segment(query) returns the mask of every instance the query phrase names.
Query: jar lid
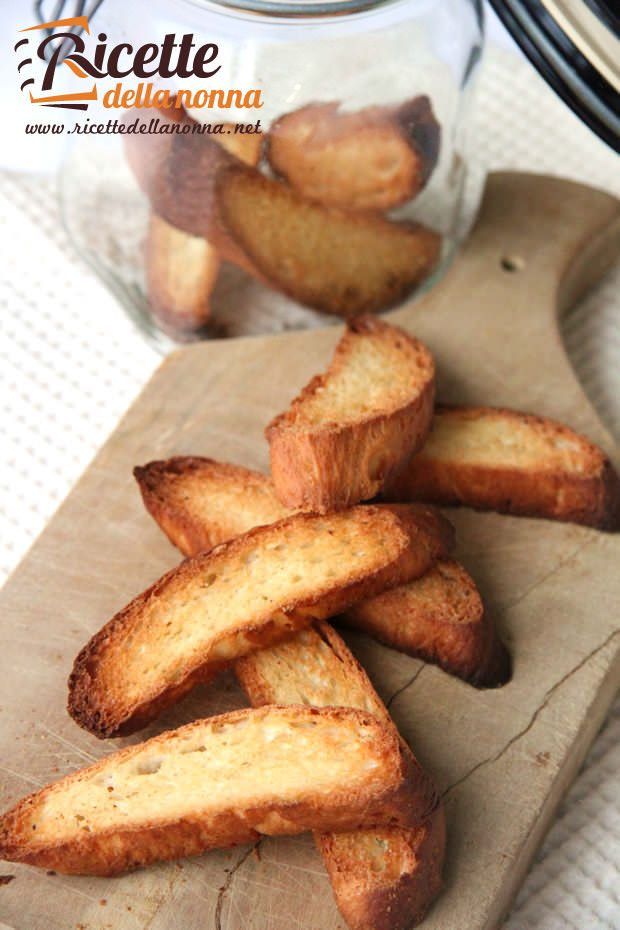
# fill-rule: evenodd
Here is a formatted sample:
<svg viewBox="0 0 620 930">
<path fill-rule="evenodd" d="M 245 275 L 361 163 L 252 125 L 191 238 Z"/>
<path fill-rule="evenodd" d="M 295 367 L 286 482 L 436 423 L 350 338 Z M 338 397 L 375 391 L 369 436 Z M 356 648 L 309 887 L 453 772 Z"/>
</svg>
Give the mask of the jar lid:
<svg viewBox="0 0 620 930">
<path fill-rule="evenodd" d="M 617 0 L 490 0 L 494 10 L 530 60 L 553 89 L 596 134 L 620 153 L 620 16 Z"/>
</svg>

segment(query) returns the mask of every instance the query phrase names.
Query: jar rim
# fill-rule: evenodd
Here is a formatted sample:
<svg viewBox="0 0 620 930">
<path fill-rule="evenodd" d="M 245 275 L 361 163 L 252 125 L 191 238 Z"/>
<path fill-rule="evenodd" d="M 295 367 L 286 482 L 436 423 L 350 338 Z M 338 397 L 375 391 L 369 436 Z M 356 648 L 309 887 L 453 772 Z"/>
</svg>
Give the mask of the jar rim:
<svg viewBox="0 0 620 930">
<path fill-rule="evenodd" d="M 300 18 L 343 16 L 369 12 L 375 9 L 399 2 L 399 0 L 184 0 L 192 5 L 205 8 L 214 7 L 235 12 L 277 17 Z"/>
</svg>

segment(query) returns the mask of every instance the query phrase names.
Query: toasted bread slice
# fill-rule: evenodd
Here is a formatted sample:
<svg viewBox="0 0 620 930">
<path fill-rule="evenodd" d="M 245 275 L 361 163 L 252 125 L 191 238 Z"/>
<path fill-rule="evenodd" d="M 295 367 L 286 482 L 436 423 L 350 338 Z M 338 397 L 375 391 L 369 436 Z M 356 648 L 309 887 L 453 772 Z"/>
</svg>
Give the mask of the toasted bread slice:
<svg viewBox="0 0 620 930">
<path fill-rule="evenodd" d="M 433 561 L 435 548 L 443 545 L 444 527 L 437 521 L 434 540 L 425 513 L 401 508 L 361 507 L 322 517 L 301 513 L 266 527 L 261 527 L 180 565 L 131 602 L 92 638 L 76 659 L 69 683 L 69 712 L 79 724 L 102 738 L 136 730 L 198 682 L 207 680 L 228 661 L 289 635 L 315 618 L 322 619 L 340 612 L 359 600 L 423 574 Z"/>
<path fill-rule="evenodd" d="M 438 158 L 440 130 L 427 97 L 418 97 L 399 107 L 373 106 L 354 112 L 341 112 L 338 103 L 311 104 L 279 118 L 271 127 L 267 141 L 267 157 L 273 170 L 306 197 L 331 206 L 367 210 L 388 210 L 404 203 L 417 195 L 427 182 Z"/>
<path fill-rule="evenodd" d="M 176 335 L 191 334 L 199 332 L 209 320 L 211 295 L 219 273 L 221 262 L 218 251 L 205 238 L 188 235 L 152 213 L 149 222 L 146 247 L 146 270 L 147 292 L 151 313 L 164 329 L 172 331 Z"/>
<path fill-rule="evenodd" d="M 151 311 L 162 327 L 178 337 L 199 333 L 208 321 L 211 308 L 211 295 L 217 279 L 221 263 L 219 250 L 205 238 L 191 235 L 168 223 L 156 214 L 152 212 L 147 235 L 146 256 L 147 292 Z M 255 165 L 259 161 L 261 150 L 261 136 L 236 132 L 234 126 L 225 124 L 225 134 L 213 136 L 218 145 L 247 164 Z M 183 121 L 187 116 L 182 112 L 178 121 Z"/>
<path fill-rule="evenodd" d="M 315 833 L 315 839 L 329 873 L 338 906 L 352 930 L 403 930 L 420 920 L 440 889 L 445 843 L 444 813 L 431 782 L 403 743 L 403 752 L 409 757 L 412 770 L 417 772 L 418 804 L 421 815 L 428 815 L 426 821 L 415 829 L 384 828 L 343 833 Z M 354 707 L 372 714 L 386 726 L 394 728 L 388 714 L 365 673 L 341 639 L 326 622 L 318 622 L 285 642 L 248 655 L 235 664 L 235 671 L 253 706 L 277 703 Z"/>
<path fill-rule="evenodd" d="M 349 321 L 326 373 L 315 377 L 292 402 L 288 410 L 274 419 L 265 430 L 270 449 L 272 479 L 279 499 L 285 506 L 317 512 L 325 512 L 346 507 L 375 496 L 392 473 L 400 469 L 425 440 L 433 415 L 435 372 L 433 358 L 424 345 L 401 330 L 371 316 L 363 316 Z"/>
<path fill-rule="evenodd" d="M 407 930 L 423 920 L 442 887 L 441 875 L 445 852 L 446 835 L 445 814 L 441 806 L 425 823 L 414 829 L 389 828 L 341 833 L 323 833 L 317 841 L 325 863 L 338 907 L 351 930 Z"/>
<path fill-rule="evenodd" d="M 479 593 L 473 580 L 462 566 L 453 560 L 439 559 L 421 578 L 353 606 L 342 617 L 346 624 L 363 631 L 387 645 L 413 656 L 438 665 L 446 671 L 479 687 L 496 687 L 504 684 L 510 679 L 511 667 L 509 655 L 498 635 L 494 624 L 486 613 Z"/>
<path fill-rule="evenodd" d="M 449 547 L 435 549 L 438 560 L 421 578 L 353 606 L 343 616 L 344 622 L 363 630 L 388 646 L 437 664 L 446 671 L 479 686 L 491 687 L 504 683 L 510 676 L 510 660 L 491 619 L 486 613 L 473 580 L 459 564 L 445 558 Z M 265 524 L 282 518 L 287 513 L 277 499 L 273 486 L 267 477 L 254 471 L 205 459 L 176 457 L 166 462 L 155 462 L 134 471 L 147 509 L 174 544 L 186 555 L 193 555 L 246 531 L 254 524 Z"/>
<path fill-rule="evenodd" d="M 186 556 L 195 556 L 256 527 L 274 523 L 292 514 L 291 510 L 283 506 L 278 500 L 272 483 L 266 475 L 244 467 L 197 456 L 178 456 L 168 460 L 154 461 L 133 470 L 146 508 L 172 543 Z"/>
<path fill-rule="evenodd" d="M 404 754 L 396 734 L 370 714 L 344 708 L 268 707 L 257 710 L 247 709 L 190 724 L 114 754 L 26 798 L 0 819 L 0 858 L 24 862 L 72 874 L 113 874 L 158 860 L 175 858 L 256 839 L 260 835 L 294 834 L 312 829 L 350 829 L 360 826 L 394 822 L 409 825 L 419 816 L 417 772 Z"/>
<path fill-rule="evenodd" d="M 328 207 L 305 198 L 284 184 L 241 165 L 233 165 L 218 173 L 216 181 L 219 215 L 229 237 L 246 257 L 248 269 L 298 302 L 328 313 L 347 316 L 384 309 L 400 301 L 433 271 L 440 255 L 441 239 L 435 232 L 413 223 L 391 221 L 380 216 Z"/>
<path fill-rule="evenodd" d="M 606 529 L 618 528 L 620 521 L 620 481 L 609 460 L 600 448 L 562 424 L 540 417 L 501 408 L 439 405 L 437 409 L 430 434 L 424 448 L 389 486 L 387 497 L 396 500 L 421 500 L 444 505 L 459 504 L 479 509 L 526 516 L 543 517 Z"/>
</svg>

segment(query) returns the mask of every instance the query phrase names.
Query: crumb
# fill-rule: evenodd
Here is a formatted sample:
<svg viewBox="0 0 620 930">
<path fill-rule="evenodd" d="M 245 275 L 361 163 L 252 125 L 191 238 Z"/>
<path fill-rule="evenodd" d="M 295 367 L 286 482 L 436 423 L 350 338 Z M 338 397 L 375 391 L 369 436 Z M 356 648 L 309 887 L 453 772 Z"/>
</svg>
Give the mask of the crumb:
<svg viewBox="0 0 620 930">
<path fill-rule="evenodd" d="M 546 766 L 550 759 L 550 752 L 538 752 L 535 757 L 536 764 L 540 766 Z"/>
<path fill-rule="evenodd" d="M 0 886 L 2 885 L 6 885 L 10 883 L 14 880 L 16 876 L 11 874 L 7 874 L 5 875 L 0 875 Z"/>
<path fill-rule="evenodd" d="M 45 873 L 49 876 L 55 876 L 57 875 L 56 871 L 52 870 L 49 870 Z"/>
<path fill-rule="evenodd" d="M 101 906 L 106 906 L 107 904 L 107 899 L 103 898 L 99 900 L 99 902 Z"/>
</svg>

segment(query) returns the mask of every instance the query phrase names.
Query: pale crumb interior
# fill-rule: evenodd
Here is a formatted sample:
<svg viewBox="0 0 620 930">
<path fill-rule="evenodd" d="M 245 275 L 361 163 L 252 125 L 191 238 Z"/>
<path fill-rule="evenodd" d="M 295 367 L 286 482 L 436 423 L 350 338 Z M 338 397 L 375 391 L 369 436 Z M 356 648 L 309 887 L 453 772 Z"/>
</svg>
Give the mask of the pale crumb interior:
<svg viewBox="0 0 620 930">
<path fill-rule="evenodd" d="M 400 556 L 404 542 L 402 533 L 394 531 L 395 519 L 389 512 L 381 510 L 367 511 L 361 509 L 276 526 L 245 544 L 240 552 L 222 551 L 206 560 L 202 569 L 176 576 L 165 591 L 141 606 L 133 620 L 117 633 L 98 659 L 98 689 L 119 695 L 126 706 L 160 692 L 163 685 L 173 685 L 184 678 L 193 661 L 198 665 L 208 661 L 228 660 L 245 654 L 257 644 L 237 631 L 248 620 L 260 627 L 269 619 L 286 624 L 288 618 L 281 612 L 306 599 L 318 600 L 329 591 L 342 587 L 390 564 Z"/>
<path fill-rule="evenodd" d="M 295 407 L 296 417 L 300 425 L 316 425 L 334 422 L 341 424 L 353 423 L 366 416 L 385 411 L 390 412 L 399 408 L 409 402 L 429 376 L 429 363 L 425 353 L 418 351 L 406 340 L 362 334 L 348 334 L 348 344 L 346 360 L 336 372 L 330 372 L 322 386 L 306 397 Z"/>
<path fill-rule="evenodd" d="M 197 471 L 171 479 L 172 499 L 181 510 L 187 509 L 191 517 L 212 526 L 225 526 L 230 537 L 244 533 L 256 526 L 266 525 L 289 516 L 292 512 L 278 502 L 271 482 L 265 477 L 262 482 L 259 476 L 249 483 L 244 472 L 237 475 L 216 475 L 211 479 L 206 471 Z"/>
<path fill-rule="evenodd" d="M 560 470 L 582 474 L 592 470 L 592 447 L 580 437 L 567 430 L 546 427 L 512 416 L 506 416 L 499 412 L 486 413 L 476 418 L 467 417 L 455 412 L 438 413 L 434 418 L 431 433 L 420 456 L 446 461 L 456 461 L 466 464 L 483 464 L 489 466 Z"/>
<path fill-rule="evenodd" d="M 304 704 L 312 706 L 329 706 L 352 707 L 370 712 L 381 719 L 388 715 L 376 696 L 361 685 L 357 677 L 351 674 L 349 669 L 337 656 L 315 629 L 309 628 L 296 634 L 292 639 L 254 653 L 249 660 L 259 676 L 268 682 L 275 704 Z"/>
<path fill-rule="evenodd" d="M 229 722 L 207 721 L 195 729 L 145 743 L 138 753 L 118 762 L 113 755 L 102 768 L 92 774 L 87 770 L 75 780 L 57 786 L 30 814 L 25 829 L 35 842 L 74 840 L 91 832 L 173 822 L 183 817 L 204 818 L 223 812 L 263 804 L 281 806 L 309 792 L 319 800 L 348 785 L 351 790 L 374 783 L 382 767 L 381 750 L 376 748 L 377 728 L 346 718 L 338 720 L 316 716 L 298 716 L 276 711 L 268 715 L 248 716 Z"/>
<path fill-rule="evenodd" d="M 261 270 L 299 300 L 343 312 L 361 307 L 381 307 L 398 298 L 429 272 L 437 259 L 440 239 L 430 230 L 387 221 L 378 216 L 344 211 L 328 212 L 324 206 L 296 196 L 283 185 L 258 176 L 233 174 L 221 190 L 222 212 L 236 239 L 248 252 Z"/>
</svg>

